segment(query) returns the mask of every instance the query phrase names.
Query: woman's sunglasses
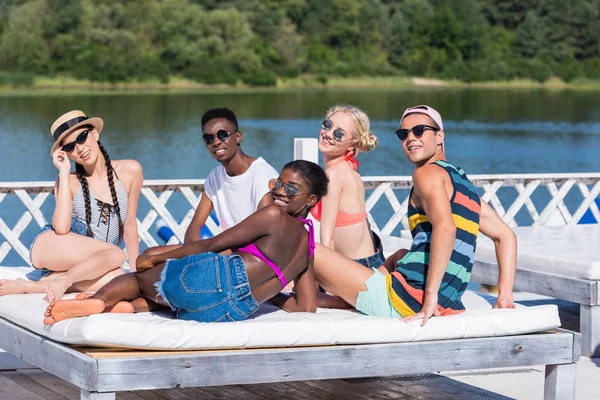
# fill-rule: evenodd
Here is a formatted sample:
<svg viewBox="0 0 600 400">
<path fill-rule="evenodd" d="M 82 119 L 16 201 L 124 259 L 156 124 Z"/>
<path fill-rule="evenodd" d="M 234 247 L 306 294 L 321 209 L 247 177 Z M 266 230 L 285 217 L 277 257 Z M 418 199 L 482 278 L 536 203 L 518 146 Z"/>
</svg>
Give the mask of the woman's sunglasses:
<svg viewBox="0 0 600 400">
<path fill-rule="evenodd" d="M 271 192 L 275 192 L 283 186 L 285 194 L 288 199 L 292 200 L 299 195 L 308 194 L 308 192 L 299 193 L 297 187 L 292 184 L 288 183 L 284 183 L 280 180 L 271 179 L 269 183 L 272 187 Z"/>
<path fill-rule="evenodd" d="M 438 131 L 441 129 L 427 125 L 417 125 L 409 129 L 399 129 L 395 131 L 395 133 L 401 141 L 405 141 L 412 130 L 415 137 L 420 138 L 424 133 L 424 132 L 428 130 Z"/>
<path fill-rule="evenodd" d="M 335 129 L 333 132 L 333 136 L 334 140 L 338 142 L 342 142 L 343 141 L 344 133 L 343 131 L 339 129 Z M 329 120 L 324 120 L 322 123 L 321 129 L 326 131 L 330 131 L 333 127 L 333 123 Z"/>
<path fill-rule="evenodd" d="M 219 139 L 221 142 L 225 142 L 230 136 L 238 132 L 239 131 L 229 132 L 222 129 L 217 131 L 216 135 L 214 134 L 205 133 L 201 136 L 203 140 L 206 145 L 210 145 L 214 143 L 215 137 Z"/>
<path fill-rule="evenodd" d="M 75 147 L 77 144 L 81 145 L 85 143 L 88 137 L 90 130 L 86 129 L 78 135 L 75 141 L 66 144 L 61 147 L 61 150 L 67 153 L 70 153 L 74 151 Z"/>
</svg>

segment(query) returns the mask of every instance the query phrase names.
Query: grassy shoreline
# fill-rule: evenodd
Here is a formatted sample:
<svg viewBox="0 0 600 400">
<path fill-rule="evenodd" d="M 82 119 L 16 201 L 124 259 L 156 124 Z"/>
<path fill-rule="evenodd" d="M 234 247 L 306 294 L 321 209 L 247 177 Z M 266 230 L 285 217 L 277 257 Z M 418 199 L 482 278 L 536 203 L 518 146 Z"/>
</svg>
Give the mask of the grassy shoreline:
<svg viewBox="0 0 600 400">
<path fill-rule="evenodd" d="M 200 83 L 174 76 L 167 85 L 156 81 L 133 82 L 112 84 L 86 81 L 64 76 L 52 77 L 36 77 L 32 86 L 20 86 L 0 85 L 0 95 L 23 94 L 38 94 L 63 92 L 73 94 L 80 92 L 111 93 L 159 91 L 164 92 L 191 91 L 212 92 L 245 91 L 270 91 L 308 89 L 391 89 L 430 87 L 435 88 L 479 88 L 502 89 L 530 89 L 534 88 L 547 89 L 600 90 L 600 81 L 585 80 L 567 83 L 555 78 L 542 83 L 529 80 L 517 80 L 467 83 L 456 80 L 444 80 L 416 77 L 392 77 L 388 76 L 376 77 L 327 77 L 325 84 L 322 78 L 307 75 L 294 78 L 284 79 L 279 79 L 276 86 L 268 86 L 260 87 L 244 85 L 208 84 Z"/>
</svg>

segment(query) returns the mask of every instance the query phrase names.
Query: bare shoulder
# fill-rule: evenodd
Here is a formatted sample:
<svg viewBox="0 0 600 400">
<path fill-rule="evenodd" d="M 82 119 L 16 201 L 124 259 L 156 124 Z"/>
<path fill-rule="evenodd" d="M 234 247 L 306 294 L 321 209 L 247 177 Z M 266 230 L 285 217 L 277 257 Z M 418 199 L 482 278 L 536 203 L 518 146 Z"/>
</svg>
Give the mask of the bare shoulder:
<svg viewBox="0 0 600 400">
<path fill-rule="evenodd" d="M 413 182 L 416 186 L 427 186 L 437 184 L 442 181 L 448 178 L 448 174 L 441 168 L 433 164 L 429 164 L 415 169 L 412 174 Z"/>
<path fill-rule="evenodd" d="M 115 171 L 120 178 L 126 179 L 130 181 L 143 181 L 143 173 L 141 165 L 138 161 L 130 159 L 124 160 L 115 160 L 111 161 L 112 164 Z"/>
<path fill-rule="evenodd" d="M 325 169 L 326 174 L 330 181 L 330 184 L 337 184 L 342 185 L 346 182 L 351 182 L 358 173 L 350 168 L 349 166 L 343 165 L 337 165 L 330 168 Z"/>
</svg>

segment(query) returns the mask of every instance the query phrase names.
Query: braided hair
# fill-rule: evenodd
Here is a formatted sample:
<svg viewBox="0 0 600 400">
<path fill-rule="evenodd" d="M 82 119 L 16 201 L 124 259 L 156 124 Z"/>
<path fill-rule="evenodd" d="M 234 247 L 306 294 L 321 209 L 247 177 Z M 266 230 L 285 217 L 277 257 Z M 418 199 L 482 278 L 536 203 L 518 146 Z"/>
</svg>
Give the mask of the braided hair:
<svg viewBox="0 0 600 400">
<path fill-rule="evenodd" d="M 107 171 L 107 175 L 108 181 L 113 203 L 113 207 L 116 213 L 119 225 L 119 231 L 118 244 L 120 244 L 123 238 L 123 223 L 121 219 L 120 204 L 119 206 L 118 198 L 114 183 L 114 170 L 111 162 L 108 153 L 99 140 L 97 142 L 100 149 L 104 157 Z"/>
<path fill-rule="evenodd" d="M 108 182 L 113 202 L 113 207 L 116 212 L 119 225 L 119 231 L 118 244 L 120 244 L 123 238 L 123 223 L 121 219 L 120 207 L 114 183 L 114 170 L 108 154 L 106 150 L 102 145 L 99 139 L 97 142 L 100 150 L 104 156 L 106 165 Z M 83 165 L 76 163 L 76 174 L 82 188 L 85 205 L 87 229 L 86 234 L 89 237 L 94 237 L 91 228 L 91 203 L 90 198 L 91 198 L 87 180 L 84 175 L 85 171 Z"/>
</svg>

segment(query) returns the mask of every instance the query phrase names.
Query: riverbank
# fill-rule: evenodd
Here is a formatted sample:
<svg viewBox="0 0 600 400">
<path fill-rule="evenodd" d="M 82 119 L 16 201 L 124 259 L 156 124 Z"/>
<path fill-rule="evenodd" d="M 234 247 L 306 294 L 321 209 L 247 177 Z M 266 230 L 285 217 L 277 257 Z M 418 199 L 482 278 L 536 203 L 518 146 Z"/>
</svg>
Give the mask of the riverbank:
<svg viewBox="0 0 600 400">
<path fill-rule="evenodd" d="M 267 91 L 291 89 L 317 89 L 332 88 L 383 89 L 429 87 L 470 88 L 491 88 L 496 89 L 503 88 L 526 89 L 534 88 L 553 89 L 600 90 L 600 80 L 580 80 L 567 83 L 557 78 L 553 78 L 543 83 L 527 80 L 496 81 L 467 83 L 455 80 L 443 80 L 430 78 L 414 77 L 383 76 L 379 77 L 356 77 L 320 76 L 306 75 L 294 78 L 278 79 L 276 86 L 250 86 L 243 84 L 230 85 L 224 84 L 205 84 L 178 77 L 172 77 L 168 83 L 161 83 L 157 80 L 110 84 L 79 80 L 66 76 L 46 77 L 42 76 L 33 78 L 29 84 L 21 84 L 16 86 L 8 84 L 0 85 L 0 95 L 56 93 L 58 91 L 65 91 L 72 93 L 93 91 L 120 92 L 126 91 L 139 92 L 158 90 L 179 91 L 199 91 L 216 92 L 239 91 Z"/>
</svg>

